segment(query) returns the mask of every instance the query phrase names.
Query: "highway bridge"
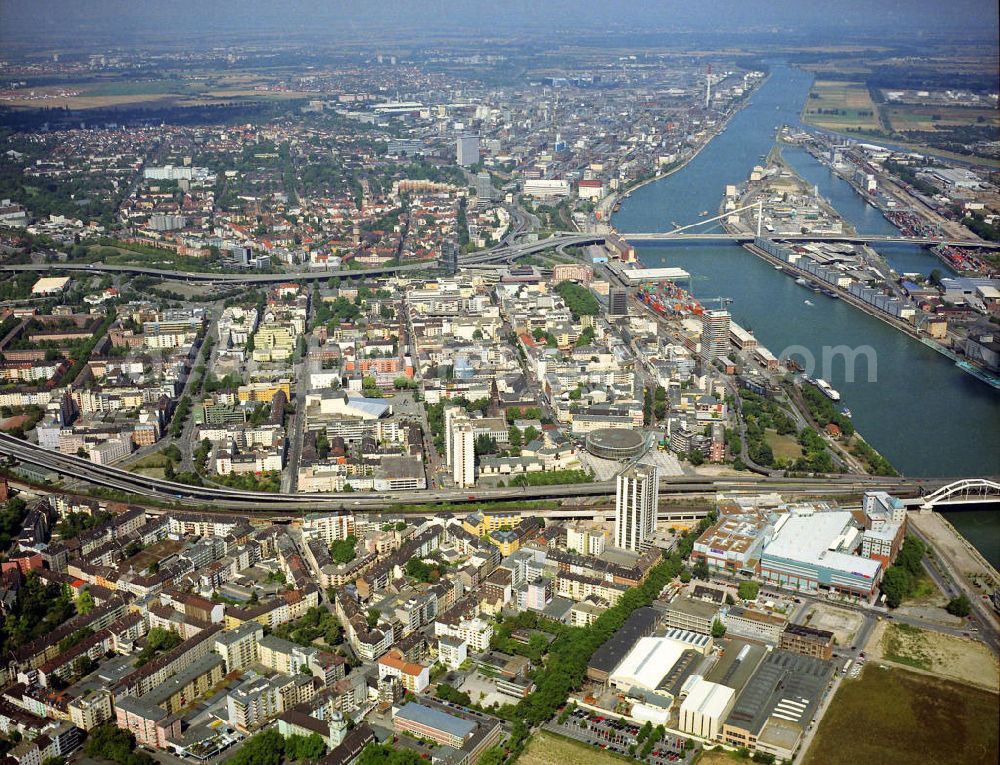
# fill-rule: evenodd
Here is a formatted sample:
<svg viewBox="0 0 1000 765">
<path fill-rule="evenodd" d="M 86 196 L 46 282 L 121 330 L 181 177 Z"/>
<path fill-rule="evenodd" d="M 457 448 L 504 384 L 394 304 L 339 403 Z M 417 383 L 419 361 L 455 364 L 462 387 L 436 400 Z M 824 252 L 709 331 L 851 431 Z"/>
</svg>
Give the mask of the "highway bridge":
<svg viewBox="0 0 1000 765">
<path fill-rule="evenodd" d="M 0 271 L 17 272 L 77 271 L 144 275 L 166 280 L 240 285 L 277 283 L 293 281 L 319 281 L 334 278 L 361 278 L 437 267 L 435 261 L 400 265 L 390 265 L 367 269 L 316 270 L 300 272 L 286 272 L 270 274 L 256 273 L 243 273 L 193 272 L 150 268 L 137 265 L 112 265 L 101 263 L 86 264 L 74 263 L 17 264 L 7 264 L 0 266 Z"/>
<path fill-rule="evenodd" d="M 267 274 L 260 273 L 202 272 L 159 269 L 138 265 L 115 265 L 100 263 L 37 263 L 0 265 L 0 272 L 93 272 L 143 275 L 165 280 L 208 283 L 217 285 L 268 284 L 290 281 L 323 281 L 331 278 L 352 279 L 403 273 L 438 267 L 436 260 L 363 269 L 316 270 Z M 492 249 L 469 253 L 460 257 L 459 265 L 471 266 L 513 262 L 518 258 L 550 250 L 576 246 L 603 245 L 607 235 L 600 233 L 557 232 L 550 237 L 536 241 L 515 243 L 511 237 Z M 1000 243 L 979 241 L 935 240 L 917 237 L 874 235 L 799 234 L 767 237 L 777 242 L 840 242 L 857 244 L 894 243 L 932 246 L 937 244 L 995 250 L 1000 249 Z M 756 238 L 753 234 L 670 232 L 633 232 L 619 234 L 621 238 L 635 244 L 682 242 L 721 242 L 750 243 Z"/>
<path fill-rule="evenodd" d="M 389 503 L 458 503 L 599 497 L 608 498 L 614 496 L 614 481 L 534 487 L 505 487 L 467 491 L 443 490 L 386 493 L 344 494 L 313 493 L 287 494 L 252 492 L 226 488 L 192 486 L 134 473 L 111 466 L 98 465 L 77 456 L 61 454 L 5 434 L 0 434 L 0 454 L 25 465 L 87 482 L 93 485 L 168 504 L 184 504 L 249 512 L 263 512 L 348 509 L 354 511 L 384 511 Z M 813 479 L 801 479 L 757 476 L 722 478 L 684 475 L 664 478 L 660 483 L 663 494 L 712 494 L 718 491 L 741 492 L 777 491 L 788 494 L 857 494 L 868 489 L 881 489 L 903 495 L 931 492 L 949 482 L 943 479 L 931 480 L 853 476 Z"/>
<path fill-rule="evenodd" d="M 575 246 L 600 245 L 605 243 L 606 235 L 597 233 L 558 232 L 549 237 L 538 241 L 509 244 L 478 252 L 470 253 L 459 258 L 460 265 L 470 266 L 504 262 L 510 263 L 521 257 L 549 250 Z M 944 245 L 995 250 L 1000 249 L 1000 243 L 968 240 L 938 240 L 916 237 L 880 235 L 830 234 L 799 234 L 766 237 L 777 242 L 835 242 L 857 244 L 914 244 L 923 246 Z M 713 233 L 634 232 L 620 234 L 621 238 L 633 244 L 659 244 L 675 242 L 716 242 L 752 243 L 756 237 L 753 233 L 735 234 L 720 232 Z"/>
</svg>

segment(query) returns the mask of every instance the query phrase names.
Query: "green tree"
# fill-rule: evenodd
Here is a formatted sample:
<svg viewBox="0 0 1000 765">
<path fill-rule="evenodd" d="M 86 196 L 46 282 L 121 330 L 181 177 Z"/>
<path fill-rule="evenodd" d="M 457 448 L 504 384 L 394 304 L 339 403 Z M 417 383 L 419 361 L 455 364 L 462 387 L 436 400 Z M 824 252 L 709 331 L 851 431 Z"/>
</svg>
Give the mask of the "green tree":
<svg viewBox="0 0 1000 765">
<path fill-rule="evenodd" d="M 710 571 L 706 559 L 701 557 L 693 563 L 692 572 L 693 576 L 703 580 L 706 580 L 710 578 Z"/>
<path fill-rule="evenodd" d="M 354 560 L 356 556 L 357 539 L 354 535 L 350 535 L 343 540 L 337 540 L 333 542 L 330 548 L 331 557 L 334 563 L 339 564 L 345 564 Z"/>
<path fill-rule="evenodd" d="M 84 589 L 79 595 L 76 600 L 76 607 L 79 614 L 85 615 L 91 612 L 95 605 L 94 599 L 88 590 Z"/>
<path fill-rule="evenodd" d="M 711 632 L 713 638 L 721 638 L 725 636 L 727 629 L 725 625 L 717 619 L 714 620 L 712 625 Z"/>
<path fill-rule="evenodd" d="M 135 737 L 129 731 L 119 728 L 113 723 L 109 722 L 99 726 L 89 732 L 84 748 L 84 753 L 92 757 L 107 760 L 123 765 L 153 765 L 154 761 L 148 754 L 135 750 Z"/>
<path fill-rule="evenodd" d="M 285 748 L 285 741 L 277 730 L 273 728 L 252 736 L 236 754 L 224 761 L 225 765 L 281 765 Z"/>
<path fill-rule="evenodd" d="M 307 761 L 314 762 L 320 759 L 326 752 L 325 740 L 314 732 L 308 736 L 298 735 L 292 735 L 285 738 L 283 743 L 284 757 L 284 762 L 300 762 Z"/>
<path fill-rule="evenodd" d="M 521 430 L 515 425 L 511 425 L 508 432 L 509 444 L 509 449 L 515 456 L 519 456 L 522 448 L 523 443 Z"/>
<path fill-rule="evenodd" d="M 971 612 L 971 603 L 969 599 L 964 593 L 948 601 L 946 609 L 950 614 L 961 617 L 967 617 Z"/>
<path fill-rule="evenodd" d="M 881 583 L 881 587 L 886 599 L 887 605 L 891 608 L 897 608 L 912 590 L 912 577 L 906 568 L 899 566 L 891 566 L 886 572 Z"/>
<path fill-rule="evenodd" d="M 758 582 L 748 580 L 739 583 L 738 592 L 740 598 L 745 601 L 752 601 L 756 599 L 760 589 L 760 586 Z"/>
</svg>

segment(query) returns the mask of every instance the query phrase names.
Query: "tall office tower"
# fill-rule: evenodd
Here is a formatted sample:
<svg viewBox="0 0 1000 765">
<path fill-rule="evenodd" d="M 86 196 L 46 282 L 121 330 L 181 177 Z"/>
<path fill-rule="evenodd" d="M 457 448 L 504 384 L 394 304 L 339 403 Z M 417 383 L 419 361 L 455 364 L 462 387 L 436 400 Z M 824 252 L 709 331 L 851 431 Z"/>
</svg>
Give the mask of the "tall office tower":
<svg viewBox="0 0 1000 765">
<path fill-rule="evenodd" d="M 475 461 L 474 444 L 475 436 L 472 424 L 466 421 L 457 423 L 454 428 L 452 445 L 451 450 L 453 462 L 453 479 L 458 486 L 463 488 L 475 486 Z"/>
<path fill-rule="evenodd" d="M 480 171 L 476 177 L 476 187 L 477 199 L 490 202 L 493 198 L 493 189 L 492 180 L 490 174 L 485 171 Z"/>
<path fill-rule="evenodd" d="M 628 305 L 627 300 L 628 294 L 627 289 L 618 287 L 612 287 L 609 291 L 608 316 L 628 316 Z"/>
<path fill-rule="evenodd" d="M 656 529 L 658 505 L 658 467 L 650 465 L 637 465 L 626 470 L 617 476 L 616 498 L 615 545 L 621 548 L 638 552 L 645 542 L 651 539 Z"/>
<path fill-rule="evenodd" d="M 464 167 L 470 166 L 479 162 L 479 140 L 478 136 L 462 136 L 457 139 L 457 164 Z"/>
<path fill-rule="evenodd" d="M 708 311 L 702 314 L 701 355 L 704 360 L 709 361 L 726 356 L 730 350 L 730 312 L 722 310 Z"/>
<path fill-rule="evenodd" d="M 442 244 L 441 267 L 447 275 L 452 276 L 456 274 L 458 270 L 459 245 L 454 240 L 449 238 Z"/>
</svg>

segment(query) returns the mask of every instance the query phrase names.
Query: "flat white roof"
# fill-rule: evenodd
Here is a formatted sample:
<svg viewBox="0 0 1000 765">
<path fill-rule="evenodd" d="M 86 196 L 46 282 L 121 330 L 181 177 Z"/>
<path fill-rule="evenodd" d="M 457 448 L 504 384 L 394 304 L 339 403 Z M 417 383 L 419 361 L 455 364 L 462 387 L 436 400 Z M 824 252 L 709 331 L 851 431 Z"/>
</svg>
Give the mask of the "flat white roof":
<svg viewBox="0 0 1000 765">
<path fill-rule="evenodd" d="M 697 714 L 718 720 L 728 713 L 732 701 L 735 696 L 735 689 L 699 678 L 690 690 L 681 707 L 682 711 Z"/>
<path fill-rule="evenodd" d="M 764 556 L 773 556 L 849 573 L 858 573 L 874 577 L 880 568 L 878 561 L 831 550 L 830 546 L 843 535 L 853 515 L 846 511 L 825 512 L 817 512 L 807 515 L 790 514 L 771 542 L 765 545 L 763 552 Z"/>
<path fill-rule="evenodd" d="M 690 279 L 690 274 L 681 268 L 673 267 L 657 268 L 621 269 L 618 273 L 632 283 L 667 280 L 674 281 L 682 281 Z"/>
<path fill-rule="evenodd" d="M 669 638 L 659 637 L 644 637 L 639 640 L 635 646 L 626 656 L 610 676 L 609 681 L 620 686 L 629 686 L 655 690 L 663 679 L 680 658 L 687 646 L 680 642 Z"/>
</svg>

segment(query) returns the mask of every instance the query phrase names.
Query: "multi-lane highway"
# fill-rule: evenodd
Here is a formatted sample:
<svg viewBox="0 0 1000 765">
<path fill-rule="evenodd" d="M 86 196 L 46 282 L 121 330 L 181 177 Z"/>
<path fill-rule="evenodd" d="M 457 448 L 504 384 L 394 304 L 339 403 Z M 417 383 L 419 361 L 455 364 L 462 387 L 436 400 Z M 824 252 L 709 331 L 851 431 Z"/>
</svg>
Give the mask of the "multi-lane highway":
<svg viewBox="0 0 1000 765">
<path fill-rule="evenodd" d="M 614 482 L 602 482 L 535 487 L 509 487 L 466 491 L 446 490 L 389 493 L 343 494 L 308 493 L 288 494 L 243 491 L 223 488 L 192 486 L 129 472 L 115 467 L 95 464 L 86 459 L 45 449 L 35 444 L 3 434 L 0 438 L 0 453 L 18 462 L 84 481 L 97 486 L 166 503 L 193 504 L 248 511 L 269 511 L 322 509 L 385 510 L 387 503 L 479 502 L 505 500 L 561 499 L 613 496 Z M 751 492 L 763 490 L 775 490 L 790 494 L 856 494 L 866 489 L 879 488 L 905 496 L 932 490 L 948 482 L 943 479 L 916 479 L 849 476 L 824 479 L 800 479 L 760 476 L 741 478 L 723 478 L 696 476 L 679 476 L 662 479 L 662 492 L 676 494 L 709 494 L 719 491 Z"/>
</svg>

